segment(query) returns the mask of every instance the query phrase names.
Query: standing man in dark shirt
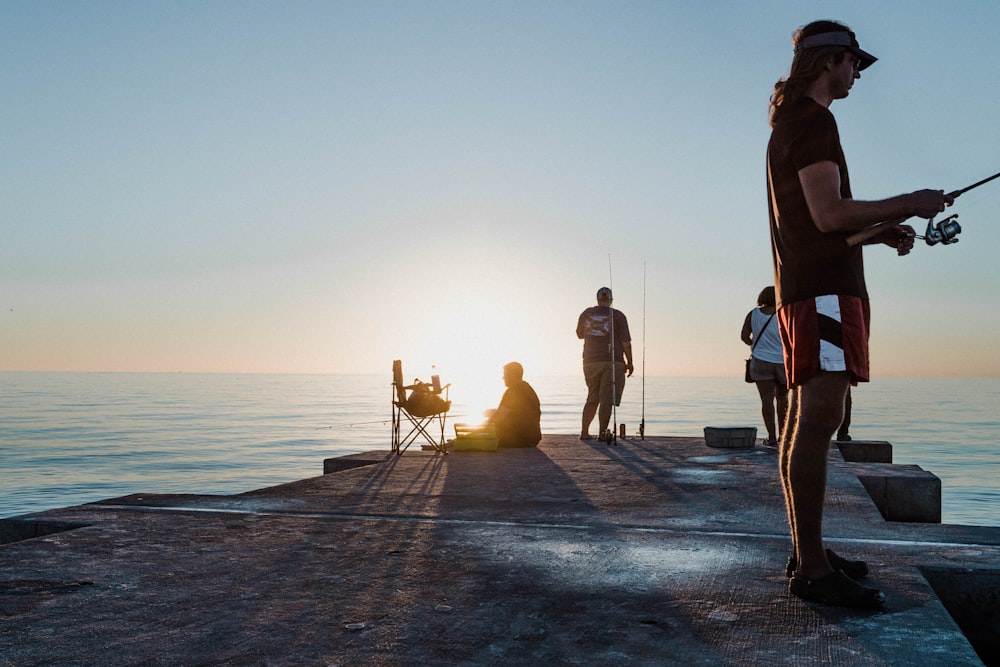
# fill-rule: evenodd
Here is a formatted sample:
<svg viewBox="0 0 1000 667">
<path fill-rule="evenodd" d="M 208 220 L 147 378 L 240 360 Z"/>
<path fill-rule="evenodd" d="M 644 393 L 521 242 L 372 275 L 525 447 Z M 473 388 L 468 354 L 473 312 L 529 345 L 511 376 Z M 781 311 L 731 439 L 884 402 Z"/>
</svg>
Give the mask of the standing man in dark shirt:
<svg viewBox="0 0 1000 667">
<path fill-rule="evenodd" d="M 503 380 L 507 388 L 496 410 L 489 420 L 495 425 L 498 447 L 505 448 L 534 447 L 541 441 L 540 418 L 541 413 L 539 400 L 535 391 L 523 378 L 523 366 L 517 362 L 510 362 L 503 367 Z"/>
<path fill-rule="evenodd" d="M 790 395 L 788 422 L 780 446 L 780 473 L 787 506 L 794 550 L 787 569 L 790 593 L 802 598 L 843 607 L 878 608 L 885 599 L 880 591 L 855 583 L 869 571 L 862 561 L 847 561 L 823 546 L 822 525 L 829 443 L 843 416 L 848 385 L 869 380 L 868 342 L 869 308 L 860 246 L 848 245 L 847 236 L 880 222 L 914 217 L 931 218 L 952 202 L 941 190 L 922 190 L 877 201 L 853 200 L 836 121 L 829 108 L 834 100 L 846 98 L 861 72 L 877 59 L 861 49 L 852 30 L 834 21 L 817 21 L 798 30 L 793 37 L 794 55 L 789 76 L 776 82 L 771 100 L 771 136 L 767 150 L 768 198 L 778 311 Z M 902 256 L 913 247 L 914 230 L 906 224 L 893 224 L 871 240 L 894 247 Z"/>
<path fill-rule="evenodd" d="M 622 312 L 612 308 L 612 292 L 608 287 L 601 287 L 597 293 L 597 306 L 588 308 L 579 316 L 576 331 L 577 337 L 584 340 L 583 355 L 583 369 L 588 391 L 588 396 L 582 414 L 581 440 L 593 439 L 588 430 L 595 415 L 599 415 L 600 439 L 612 440 L 608 428 L 614 406 L 620 405 L 626 374 L 631 377 L 633 370 L 631 340 L 626 317 Z"/>
</svg>

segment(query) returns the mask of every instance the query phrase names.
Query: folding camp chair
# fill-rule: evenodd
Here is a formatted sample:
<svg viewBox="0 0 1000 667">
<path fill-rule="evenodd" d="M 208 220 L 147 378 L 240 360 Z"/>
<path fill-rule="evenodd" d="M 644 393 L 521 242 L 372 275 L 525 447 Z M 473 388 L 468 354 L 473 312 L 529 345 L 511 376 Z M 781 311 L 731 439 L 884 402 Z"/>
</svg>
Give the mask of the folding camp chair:
<svg viewBox="0 0 1000 667">
<path fill-rule="evenodd" d="M 445 421 L 452 402 L 448 398 L 449 385 L 441 386 L 439 376 L 432 376 L 432 383 L 428 385 L 417 380 L 411 385 L 404 385 L 401 360 L 394 360 L 392 370 L 393 375 L 392 412 L 392 451 L 400 456 L 414 441 L 423 436 L 435 451 L 445 453 Z M 409 424 L 409 430 L 405 437 L 401 437 L 403 416 Z M 441 432 L 436 436 L 438 429 L 434 428 L 435 422 Z"/>
</svg>

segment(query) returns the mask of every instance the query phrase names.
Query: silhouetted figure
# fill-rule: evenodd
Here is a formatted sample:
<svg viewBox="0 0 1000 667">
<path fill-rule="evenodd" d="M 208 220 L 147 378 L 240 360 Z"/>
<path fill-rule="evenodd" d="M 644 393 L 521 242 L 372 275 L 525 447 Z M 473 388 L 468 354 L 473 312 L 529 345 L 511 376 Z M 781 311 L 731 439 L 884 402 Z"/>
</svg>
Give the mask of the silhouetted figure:
<svg viewBox="0 0 1000 667">
<path fill-rule="evenodd" d="M 489 419 L 495 426 L 498 447 L 505 448 L 534 447 L 541 441 L 540 418 L 541 413 L 539 400 L 535 391 L 523 378 L 523 367 L 517 362 L 510 362 L 503 367 L 503 380 L 507 388 L 498 406 Z"/>
<path fill-rule="evenodd" d="M 597 305 L 584 310 L 579 317 L 576 331 L 577 337 L 584 340 L 583 355 L 583 370 L 588 392 L 582 415 L 581 440 L 593 439 L 588 429 L 595 416 L 599 417 L 599 437 L 611 441 L 608 427 L 614 406 L 620 405 L 626 375 L 631 376 L 633 372 L 631 340 L 626 316 L 621 312 L 612 308 L 612 292 L 608 287 L 601 287 L 597 293 Z"/>
<path fill-rule="evenodd" d="M 755 384 L 760 396 L 762 417 L 768 434 L 767 446 L 777 448 L 780 435 L 784 430 L 788 404 L 783 352 L 775 306 L 775 291 L 773 286 L 767 286 L 760 293 L 757 300 L 757 307 L 747 314 L 741 332 L 741 340 L 752 347 L 749 375 Z"/>
<path fill-rule="evenodd" d="M 932 218 L 953 200 L 941 190 L 922 190 L 877 201 L 853 200 L 849 175 L 835 119 L 829 109 L 834 100 L 846 98 L 861 72 L 877 59 L 861 49 L 849 27 L 833 21 L 815 21 L 797 31 L 793 37 L 794 55 L 788 77 L 776 82 L 771 100 L 771 135 L 767 150 L 768 203 L 778 311 L 790 397 L 789 414 L 780 447 L 779 467 L 787 506 L 794 550 L 790 563 L 789 591 L 798 597 L 838 606 L 876 608 L 885 600 L 880 591 L 857 584 L 854 578 L 868 574 L 864 562 L 844 560 L 823 546 L 822 525 L 829 443 L 842 421 L 847 387 L 853 383 L 869 381 L 869 304 L 860 245 L 850 245 L 848 237 L 879 222 L 914 217 Z M 916 232 L 907 224 L 888 225 L 870 242 L 887 244 L 905 256 L 912 248 Z"/>
</svg>

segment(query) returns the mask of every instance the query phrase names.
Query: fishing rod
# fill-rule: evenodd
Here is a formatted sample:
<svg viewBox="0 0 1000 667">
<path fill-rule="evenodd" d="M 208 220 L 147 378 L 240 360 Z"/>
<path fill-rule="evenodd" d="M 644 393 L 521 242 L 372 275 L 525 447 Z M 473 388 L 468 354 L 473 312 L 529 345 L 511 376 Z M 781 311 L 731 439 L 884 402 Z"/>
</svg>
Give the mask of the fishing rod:
<svg viewBox="0 0 1000 667">
<path fill-rule="evenodd" d="M 642 387 L 641 396 L 641 419 L 639 429 L 639 433 L 640 439 L 644 441 L 645 420 L 644 416 L 645 400 L 645 364 L 646 342 L 646 263 L 644 259 L 643 266 L 643 304 L 642 351 L 642 371 L 641 383 Z"/>
<path fill-rule="evenodd" d="M 609 287 L 611 291 L 612 300 L 609 304 L 610 324 L 610 349 L 611 357 L 612 401 L 613 426 L 610 432 L 602 433 L 601 438 L 609 445 L 617 445 L 617 418 L 616 409 L 617 405 L 616 368 L 617 364 L 615 342 L 615 321 L 613 304 L 613 292 L 614 294 L 611 254 L 608 254 L 609 276 Z"/>
<path fill-rule="evenodd" d="M 338 424 L 323 426 L 318 426 L 313 430 L 330 430 L 336 428 L 350 428 L 356 426 L 379 424 L 383 425 L 392 421 L 390 417 L 389 419 L 384 419 L 369 421 L 358 422 Z M 449 412 L 449 417 L 456 418 L 464 418 L 468 416 L 463 414 L 453 414 Z"/>
<path fill-rule="evenodd" d="M 315 427 L 315 430 L 327 430 L 337 428 L 347 428 L 361 425 L 384 424 L 389 423 L 392 419 L 384 419 L 371 421 L 349 423 Z"/>
<path fill-rule="evenodd" d="M 957 236 L 961 233 L 961 227 L 957 221 L 958 214 L 954 214 L 936 223 L 932 217 L 929 221 L 924 235 L 917 235 L 916 238 L 923 239 L 930 246 L 940 243 L 946 245 L 958 242 Z M 899 224 L 912 216 L 908 216 L 899 219 L 877 223 L 848 237 L 847 242 L 850 246 L 857 245 L 875 236 L 885 229 Z M 947 193 L 947 197 L 954 199 L 967 192 L 1000 177 L 1000 172 L 966 187 Z"/>
</svg>

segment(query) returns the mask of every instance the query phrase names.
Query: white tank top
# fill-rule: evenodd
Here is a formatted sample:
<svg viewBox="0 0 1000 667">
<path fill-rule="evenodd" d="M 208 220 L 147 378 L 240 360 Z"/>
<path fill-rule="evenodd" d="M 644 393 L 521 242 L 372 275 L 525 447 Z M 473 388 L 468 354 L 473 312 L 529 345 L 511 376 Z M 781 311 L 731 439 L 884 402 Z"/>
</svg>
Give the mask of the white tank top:
<svg viewBox="0 0 1000 667">
<path fill-rule="evenodd" d="M 780 337 L 777 315 L 773 316 L 763 313 L 759 307 L 752 310 L 751 321 L 751 327 L 753 334 L 753 340 L 756 344 L 753 348 L 752 356 L 761 360 L 773 363 L 784 363 L 783 350 Z"/>
</svg>

